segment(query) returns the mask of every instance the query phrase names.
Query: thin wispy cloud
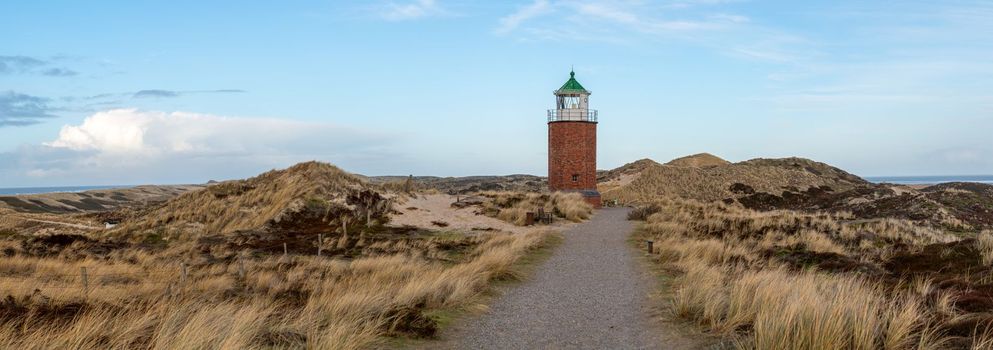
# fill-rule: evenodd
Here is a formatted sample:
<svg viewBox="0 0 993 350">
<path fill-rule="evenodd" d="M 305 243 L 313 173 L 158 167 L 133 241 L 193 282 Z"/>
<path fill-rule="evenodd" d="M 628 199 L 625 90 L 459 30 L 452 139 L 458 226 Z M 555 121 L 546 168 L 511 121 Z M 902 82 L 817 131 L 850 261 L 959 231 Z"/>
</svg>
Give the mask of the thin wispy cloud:
<svg viewBox="0 0 993 350">
<path fill-rule="evenodd" d="M 670 3 L 638 1 L 559 1 L 537 0 L 499 19 L 498 24 L 494 31 L 498 34 L 505 34 L 521 29 L 524 36 L 541 33 L 547 38 L 559 37 L 548 33 L 565 32 L 574 32 L 578 28 L 608 39 L 604 41 L 622 41 L 609 38 L 607 34 L 611 34 L 616 38 L 626 38 L 632 34 L 647 35 L 683 35 L 707 30 L 728 29 L 733 25 L 749 22 L 749 18 L 743 15 L 728 13 L 689 13 L 679 8 L 691 8 L 690 4 L 683 4 L 675 7 Z M 589 40 L 581 35 L 575 35 L 576 40 Z M 542 16 L 542 21 L 533 20 Z"/>
<path fill-rule="evenodd" d="M 551 7 L 548 0 L 537 0 L 532 3 L 522 7 L 513 13 L 499 19 L 500 24 L 495 30 L 496 33 L 501 34 L 505 34 L 514 30 L 524 22 L 547 13 L 551 12 Z"/>
<path fill-rule="evenodd" d="M 141 90 L 136 92 L 131 95 L 132 98 L 172 98 L 192 94 L 218 94 L 239 93 L 243 93 L 247 91 L 236 89 L 201 90 L 187 90 L 183 91 L 171 90 L 150 89 L 148 90 Z"/>
<path fill-rule="evenodd" d="M 66 77 L 78 75 L 78 73 L 72 70 L 63 68 L 51 68 L 43 71 L 42 74 L 47 76 L 60 77 Z"/>
<path fill-rule="evenodd" d="M 403 3 L 389 2 L 379 7 L 378 11 L 381 18 L 392 21 L 397 21 L 418 19 L 439 16 L 450 15 L 451 13 L 435 0 L 414 0 L 414 1 Z"/>
<path fill-rule="evenodd" d="M 41 123 L 46 120 L 59 117 L 61 113 L 78 112 L 86 113 L 124 105 L 130 99 L 178 98 L 184 96 L 198 94 L 232 94 L 245 93 L 245 90 L 237 89 L 191 90 L 171 90 L 149 89 L 135 92 L 117 93 L 105 93 L 87 96 L 64 96 L 57 98 L 38 96 L 12 91 L 0 92 L 0 128 L 32 125 Z"/>
<path fill-rule="evenodd" d="M 24 56 L 0 56 L 0 74 L 23 73 L 35 68 L 45 65 L 44 61 L 32 57 Z"/>
<path fill-rule="evenodd" d="M 62 67 L 52 67 L 52 62 L 42 59 L 34 57 L 19 55 L 13 55 L 11 56 L 0 56 L 0 74 L 37 74 L 54 77 L 67 77 L 79 74 L 72 70 Z"/>
<path fill-rule="evenodd" d="M 56 117 L 52 112 L 56 109 L 50 105 L 50 99 L 10 91 L 0 93 L 0 128 L 14 126 L 26 126 L 40 123 L 45 120 Z"/>
<path fill-rule="evenodd" d="M 134 98 L 166 98 L 177 97 L 181 94 L 175 91 L 151 89 L 152 90 L 141 90 L 136 92 L 131 96 Z"/>
<path fill-rule="evenodd" d="M 789 92 L 773 98 L 779 106 L 806 111 L 835 110 L 844 106 L 851 108 L 877 108 L 881 103 L 890 102 L 897 103 L 906 108 L 930 108 L 941 106 L 942 113 L 957 117 L 988 113 L 972 106 L 983 97 L 984 89 L 976 87 L 977 82 L 993 80 L 993 61 L 985 58 L 993 57 L 993 43 L 984 39 L 993 33 L 993 23 L 976 19 L 976 15 L 993 14 L 993 5 L 980 3 L 922 3 L 904 11 L 894 12 L 888 7 L 865 2 L 841 8 L 831 15 L 838 20 L 858 21 L 859 38 L 820 38 L 818 45 L 835 52 L 801 57 L 788 57 L 787 61 L 795 66 L 796 78 L 783 80 L 784 86 L 802 85 L 803 93 Z M 852 52 L 849 56 L 838 55 L 839 52 Z M 759 53 L 770 53 L 768 49 Z"/>
</svg>

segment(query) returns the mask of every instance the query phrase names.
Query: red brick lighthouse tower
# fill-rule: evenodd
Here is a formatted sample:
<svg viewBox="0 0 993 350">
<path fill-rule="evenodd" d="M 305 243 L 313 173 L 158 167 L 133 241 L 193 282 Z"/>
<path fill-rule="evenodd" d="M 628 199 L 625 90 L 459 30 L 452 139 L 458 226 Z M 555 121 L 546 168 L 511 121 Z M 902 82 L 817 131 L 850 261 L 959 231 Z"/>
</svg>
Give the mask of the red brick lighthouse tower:
<svg viewBox="0 0 993 350">
<path fill-rule="evenodd" d="M 596 173 L 596 143 L 597 111 L 588 108 L 588 99 L 591 92 L 585 89 L 575 78 L 575 73 L 570 71 L 570 79 L 555 92 L 556 100 L 556 109 L 548 110 L 548 154 L 549 158 L 548 171 L 549 190 L 555 191 L 581 192 L 586 201 L 598 208 L 601 206 L 601 196 L 597 190 Z"/>
</svg>

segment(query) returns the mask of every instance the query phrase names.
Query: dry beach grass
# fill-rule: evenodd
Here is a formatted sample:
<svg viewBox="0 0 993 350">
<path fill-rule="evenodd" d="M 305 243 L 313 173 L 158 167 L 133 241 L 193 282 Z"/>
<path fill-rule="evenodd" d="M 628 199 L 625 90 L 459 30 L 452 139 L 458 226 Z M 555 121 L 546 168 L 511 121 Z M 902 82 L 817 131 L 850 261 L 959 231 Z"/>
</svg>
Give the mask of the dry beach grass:
<svg viewBox="0 0 993 350">
<path fill-rule="evenodd" d="M 482 203 L 482 214 L 495 217 L 519 226 L 524 226 L 527 212 L 537 212 L 539 208 L 555 216 L 574 222 L 579 222 L 587 219 L 593 214 L 593 207 L 585 201 L 579 193 L 556 192 L 550 193 L 504 192 L 481 192 L 480 195 L 489 199 Z"/>
<path fill-rule="evenodd" d="M 82 229 L 24 220 L 22 214 L 38 220 L 48 216 L 26 213 L 0 217 L 0 253 L 0 348 L 95 348 L 118 349 L 285 348 L 344 349 L 382 347 L 399 338 L 431 338 L 450 313 L 463 308 L 475 308 L 494 281 L 518 278 L 519 263 L 556 235 L 547 229 L 522 229 L 513 233 L 498 232 L 472 233 L 440 227 L 388 226 L 391 216 L 399 215 L 394 206 L 413 195 L 395 186 L 371 184 L 326 163 L 308 162 L 248 179 L 213 184 L 163 203 L 85 216 L 52 216 L 61 222 L 97 223 L 106 218 L 123 221 L 114 229 Z M 64 229 L 52 232 L 47 225 Z"/>
<path fill-rule="evenodd" d="M 431 336 L 437 327 L 430 312 L 471 306 L 493 280 L 515 278 L 514 263 L 527 253 L 544 245 L 550 234 L 546 231 L 523 234 L 496 234 L 477 236 L 446 235 L 414 240 L 386 241 L 370 245 L 366 256 L 350 260 L 311 256 L 247 256 L 242 259 L 190 265 L 185 275 L 175 261 L 139 250 L 123 251 L 106 260 L 68 260 L 57 257 L 28 257 L 20 254 L 0 260 L 0 290 L 9 295 L 0 309 L 0 347 L 32 349 L 65 348 L 142 348 L 167 349 L 218 348 L 293 348 L 352 349 L 381 344 L 386 336 Z M 81 267 L 87 267 L 88 290 L 83 290 Z M 386 255 L 372 252 L 389 251 Z"/>
<path fill-rule="evenodd" d="M 807 214 L 788 211 L 758 212 L 731 205 L 665 198 L 632 213 L 634 219 L 645 219 L 639 237 L 653 240 L 658 250 L 650 257 L 673 276 L 671 300 L 673 313 L 725 338 L 740 349 L 826 349 L 830 348 L 893 349 L 987 348 L 993 340 L 993 320 L 986 313 L 993 302 L 989 287 L 990 232 L 981 233 L 977 239 L 964 238 L 902 220 L 884 219 L 871 221 L 851 220 L 845 213 Z M 972 266 L 970 271 L 957 266 Z"/>
</svg>

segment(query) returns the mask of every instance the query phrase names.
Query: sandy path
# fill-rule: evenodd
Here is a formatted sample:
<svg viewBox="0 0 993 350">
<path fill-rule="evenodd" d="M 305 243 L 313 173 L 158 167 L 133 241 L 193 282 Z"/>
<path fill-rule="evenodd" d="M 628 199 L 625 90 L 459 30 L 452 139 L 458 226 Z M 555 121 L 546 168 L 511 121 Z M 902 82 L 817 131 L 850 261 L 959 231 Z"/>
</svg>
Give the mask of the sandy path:
<svg viewBox="0 0 993 350">
<path fill-rule="evenodd" d="M 538 228 L 562 229 L 576 224 L 559 219 L 555 224 L 532 227 L 526 227 L 516 226 L 507 222 L 475 213 L 479 209 L 475 207 L 459 208 L 454 208 L 450 205 L 456 201 L 456 197 L 445 194 L 419 195 L 397 205 L 400 215 L 393 215 L 390 222 L 390 226 L 411 226 L 465 232 L 498 231 L 514 233 L 522 233 Z M 442 222 L 449 226 L 442 227 L 434 224 L 433 222 Z"/>
<path fill-rule="evenodd" d="M 575 226 L 564 232 L 565 240 L 528 280 L 520 284 L 509 286 L 502 296 L 496 299 L 486 314 L 470 320 L 443 335 L 442 347 L 461 349 L 678 349 L 700 347 L 698 343 L 665 326 L 649 305 L 649 295 L 653 287 L 652 278 L 639 261 L 626 241 L 634 225 L 626 219 L 627 209 L 604 209 L 597 212 L 591 221 Z"/>
<path fill-rule="evenodd" d="M 11 216 L 17 219 L 32 222 L 42 223 L 74 228 L 86 230 L 101 230 L 105 227 L 99 227 L 80 224 L 71 223 L 54 221 L 46 220 L 35 219 L 18 216 Z"/>
</svg>

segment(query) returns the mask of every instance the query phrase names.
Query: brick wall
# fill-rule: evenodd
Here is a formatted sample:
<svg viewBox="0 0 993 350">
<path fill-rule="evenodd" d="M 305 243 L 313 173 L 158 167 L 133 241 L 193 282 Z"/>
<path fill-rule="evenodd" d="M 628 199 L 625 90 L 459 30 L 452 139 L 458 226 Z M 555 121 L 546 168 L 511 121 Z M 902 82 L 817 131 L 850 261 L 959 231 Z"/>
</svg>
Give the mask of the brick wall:
<svg viewBox="0 0 993 350">
<path fill-rule="evenodd" d="M 588 190 L 596 190 L 596 123 L 588 122 L 575 122 L 564 121 L 548 123 L 549 187 L 551 191 Z M 578 175 L 574 182 L 573 175 Z"/>
</svg>

